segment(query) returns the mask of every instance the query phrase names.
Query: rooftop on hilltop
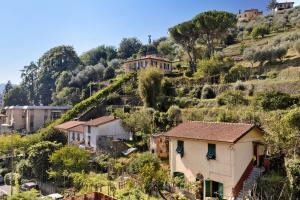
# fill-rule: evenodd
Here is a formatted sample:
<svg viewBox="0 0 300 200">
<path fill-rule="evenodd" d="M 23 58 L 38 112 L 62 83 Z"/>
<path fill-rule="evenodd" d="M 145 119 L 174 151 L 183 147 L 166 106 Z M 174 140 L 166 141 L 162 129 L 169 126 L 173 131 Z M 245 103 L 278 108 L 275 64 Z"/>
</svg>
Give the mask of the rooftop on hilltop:
<svg viewBox="0 0 300 200">
<path fill-rule="evenodd" d="M 212 122 L 189 121 L 188 121 L 181 124 L 167 132 L 166 135 L 168 137 L 182 138 L 191 139 L 214 141 L 234 143 L 238 141 L 242 137 L 255 127 L 255 124 L 235 123 Z"/>
<path fill-rule="evenodd" d="M 98 118 L 97 118 L 89 121 L 84 124 L 87 126 L 97 126 L 111 122 L 120 119 L 114 116 L 103 116 Z"/>
<path fill-rule="evenodd" d="M 57 129 L 60 129 L 67 130 L 74 127 L 84 124 L 86 122 L 80 121 L 70 121 L 63 123 L 54 127 Z"/>
</svg>

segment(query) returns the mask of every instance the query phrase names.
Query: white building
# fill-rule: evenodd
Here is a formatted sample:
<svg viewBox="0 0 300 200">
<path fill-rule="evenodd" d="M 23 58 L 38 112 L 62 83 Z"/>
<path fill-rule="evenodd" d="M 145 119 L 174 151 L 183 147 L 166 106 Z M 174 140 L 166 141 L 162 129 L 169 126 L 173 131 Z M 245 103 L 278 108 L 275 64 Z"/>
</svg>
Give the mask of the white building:
<svg viewBox="0 0 300 200">
<path fill-rule="evenodd" d="M 46 123 L 47 122 L 57 119 L 65 112 L 71 108 L 68 106 L 11 106 L 9 107 L 5 107 L 6 115 L 6 123 L 4 124 L 11 126 L 11 128 L 18 131 L 29 132 L 33 132 L 43 127 Z"/>
<path fill-rule="evenodd" d="M 290 9 L 294 7 L 294 2 L 290 2 L 286 1 L 287 2 L 280 2 L 276 3 L 274 10 L 277 11 L 283 10 Z"/>
<path fill-rule="evenodd" d="M 103 137 L 110 138 L 113 140 L 128 140 L 130 139 L 130 135 L 129 131 L 125 129 L 122 123 L 122 120 L 113 116 L 105 116 L 92 120 L 89 121 L 84 124 L 85 145 L 94 149 L 97 149 L 98 143 L 99 145 L 99 140 L 101 136 Z"/>
<path fill-rule="evenodd" d="M 67 133 L 68 137 L 68 144 L 75 144 L 84 146 L 88 148 L 92 148 L 93 150 L 97 150 L 101 146 L 101 148 L 105 146 L 109 145 L 109 142 L 123 140 L 130 140 L 130 135 L 129 131 L 125 129 L 122 123 L 122 120 L 113 116 L 102 116 L 104 117 L 97 118 L 86 122 L 80 121 L 69 121 L 59 125 L 55 126 L 55 128 L 63 131 Z M 102 146 L 100 142 L 104 143 Z"/>
</svg>

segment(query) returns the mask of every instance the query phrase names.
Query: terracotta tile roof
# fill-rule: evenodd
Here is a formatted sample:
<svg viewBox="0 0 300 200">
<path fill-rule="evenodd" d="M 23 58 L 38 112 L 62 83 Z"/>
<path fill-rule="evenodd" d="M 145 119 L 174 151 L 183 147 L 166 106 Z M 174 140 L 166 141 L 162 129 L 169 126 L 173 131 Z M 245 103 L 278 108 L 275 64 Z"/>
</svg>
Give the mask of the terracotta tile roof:
<svg viewBox="0 0 300 200">
<path fill-rule="evenodd" d="M 58 129 L 67 130 L 74 127 L 85 123 L 86 122 L 80 121 L 70 121 L 63 123 L 54 127 L 54 128 Z"/>
<path fill-rule="evenodd" d="M 166 135 L 168 137 L 185 138 L 189 139 L 193 139 L 213 141 L 228 142 L 232 143 L 236 142 L 253 128 L 256 126 L 252 124 L 236 123 L 225 123 L 209 122 L 189 121 L 181 124 L 167 132 Z"/>
<path fill-rule="evenodd" d="M 80 133 L 84 133 L 84 124 L 80 124 L 82 125 L 78 125 L 67 130 Z"/>
<path fill-rule="evenodd" d="M 118 119 L 119 118 L 117 118 L 113 116 L 102 116 L 104 117 L 100 117 L 89 121 L 84 124 L 87 126 L 97 126 L 108 123 L 109 122 L 111 122 Z"/>
</svg>

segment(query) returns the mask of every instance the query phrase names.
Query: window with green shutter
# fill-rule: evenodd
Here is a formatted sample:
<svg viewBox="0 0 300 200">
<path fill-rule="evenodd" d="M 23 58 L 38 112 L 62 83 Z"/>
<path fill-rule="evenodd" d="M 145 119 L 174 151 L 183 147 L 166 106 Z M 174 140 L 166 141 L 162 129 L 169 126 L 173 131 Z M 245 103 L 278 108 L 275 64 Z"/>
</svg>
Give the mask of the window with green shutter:
<svg viewBox="0 0 300 200">
<path fill-rule="evenodd" d="M 218 188 L 218 194 L 219 200 L 223 200 L 223 183 L 219 183 Z"/>
<path fill-rule="evenodd" d="M 181 157 L 183 157 L 184 153 L 184 141 L 182 141 L 178 140 L 177 142 L 177 146 L 176 151 L 179 155 L 180 154 Z"/>
<path fill-rule="evenodd" d="M 208 148 L 207 157 L 208 160 L 215 159 L 216 159 L 216 144 L 208 144 Z"/>
</svg>

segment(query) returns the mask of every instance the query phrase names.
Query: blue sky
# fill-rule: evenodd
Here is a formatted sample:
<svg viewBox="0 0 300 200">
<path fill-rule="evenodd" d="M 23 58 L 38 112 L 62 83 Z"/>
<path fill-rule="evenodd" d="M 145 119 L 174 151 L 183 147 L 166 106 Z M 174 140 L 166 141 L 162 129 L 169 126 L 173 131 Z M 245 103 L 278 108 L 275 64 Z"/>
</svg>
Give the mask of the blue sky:
<svg viewBox="0 0 300 200">
<path fill-rule="evenodd" d="M 72 45 L 79 54 L 92 48 L 102 44 L 117 46 L 123 37 L 130 37 L 134 36 L 145 42 L 147 41 L 147 35 L 151 34 L 153 39 L 167 35 L 168 28 L 181 22 L 190 19 L 199 12 L 213 9 L 220 10 L 224 10 L 237 13 L 239 9 L 258 8 L 265 11 L 266 4 L 269 0 L 0 0 L 0 83 L 4 83 L 10 80 L 14 83 L 20 82 L 20 70 L 31 61 L 35 61 L 45 52 L 52 47 L 63 44 L 68 45 Z"/>
</svg>

